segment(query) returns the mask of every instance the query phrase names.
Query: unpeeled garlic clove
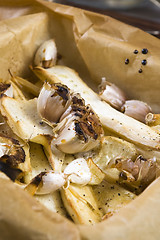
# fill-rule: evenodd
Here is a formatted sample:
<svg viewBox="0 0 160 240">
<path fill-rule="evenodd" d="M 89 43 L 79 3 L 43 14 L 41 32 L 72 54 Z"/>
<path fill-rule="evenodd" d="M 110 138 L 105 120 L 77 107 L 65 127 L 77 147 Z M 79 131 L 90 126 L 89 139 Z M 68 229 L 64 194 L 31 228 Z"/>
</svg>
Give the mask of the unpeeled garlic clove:
<svg viewBox="0 0 160 240">
<path fill-rule="evenodd" d="M 37 102 L 37 108 L 38 112 L 42 119 L 44 119 L 52 123 L 54 123 L 58 122 L 61 116 L 66 110 L 68 107 L 70 103 L 70 95 L 69 90 L 65 85 L 59 84 L 54 84 L 50 85 L 49 83 L 44 83 L 44 84 L 40 92 Z"/>
<path fill-rule="evenodd" d="M 137 100 L 128 100 L 128 102 L 127 100 L 123 106 L 122 105 L 121 111 L 125 114 L 135 119 L 144 123 L 145 123 L 145 118 L 148 113 L 152 112 L 151 107 L 144 102 Z"/>
<path fill-rule="evenodd" d="M 114 84 L 107 81 L 106 80 L 105 78 L 102 78 L 102 82 L 100 86 L 99 85 L 100 90 L 99 95 L 101 98 L 102 99 L 118 110 L 120 110 L 122 106 L 125 102 L 126 98 L 124 92 L 120 89 Z"/>
<path fill-rule="evenodd" d="M 66 175 L 68 179 L 69 180 L 73 183 L 85 185 L 88 184 L 91 178 L 91 173 L 86 161 L 84 158 L 79 158 L 75 160 L 74 160 L 66 167 L 64 171 L 64 175 Z"/>
<path fill-rule="evenodd" d="M 35 55 L 34 62 L 35 66 L 40 66 L 44 68 L 49 68 L 55 65 L 56 64 L 57 56 L 57 50 L 55 42 L 53 39 L 49 39 L 51 40 L 46 41 L 43 43 L 42 44 L 38 49 Z"/>
<path fill-rule="evenodd" d="M 5 94 L 6 96 L 13 97 L 13 89 L 12 84 L 10 84 L 0 83 L 0 94 Z"/>
<path fill-rule="evenodd" d="M 90 150 L 94 148 L 98 145 L 103 134 L 103 131 L 102 126 L 96 114 L 91 110 L 89 106 L 82 106 L 82 107 L 74 105 L 70 114 L 65 117 L 62 121 L 66 123 L 61 127 L 57 133 L 57 138 L 53 140 L 53 144 L 60 150 L 65 153 L 74 154 L 80 152 L 85 152 Z"/>
</svg>

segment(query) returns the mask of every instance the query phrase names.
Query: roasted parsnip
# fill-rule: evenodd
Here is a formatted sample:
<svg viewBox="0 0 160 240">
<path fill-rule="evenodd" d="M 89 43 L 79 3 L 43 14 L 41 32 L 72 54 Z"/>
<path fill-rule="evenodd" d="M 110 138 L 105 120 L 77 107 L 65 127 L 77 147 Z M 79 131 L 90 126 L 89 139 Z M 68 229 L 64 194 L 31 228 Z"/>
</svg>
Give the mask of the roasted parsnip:
<svg viewBox="0 0 160 240">
<path fill-rule="evenodd" d="M 43 81 L 46 80 L 52 83 L 56 83 L 60 82 L 60 83 L 65 85 L 69 88 L 74 92 L 79 93 L 88 105 L 89 103 L 99 117 L 101 122 L 103 126 L 112 131 L 117 133 L 118 135 L 122 136 L 130 141 L 134 142 L 136 144 L 143 146 L 147 146 L 151 148 L 159 150 L 160 148 L 160 136 L 154 131 L 149 127 L 142 123 L 136 120 L 121 113 L 114 109 L 105 102 L 100 100 L 100 97 L 87 86 L 81 79 L 75 71 L 67 67 L 61 66 L 56 66 L 48 69 L 44 69 L 40 67 L 33 68 L 34 73 Z"/>
</svg>

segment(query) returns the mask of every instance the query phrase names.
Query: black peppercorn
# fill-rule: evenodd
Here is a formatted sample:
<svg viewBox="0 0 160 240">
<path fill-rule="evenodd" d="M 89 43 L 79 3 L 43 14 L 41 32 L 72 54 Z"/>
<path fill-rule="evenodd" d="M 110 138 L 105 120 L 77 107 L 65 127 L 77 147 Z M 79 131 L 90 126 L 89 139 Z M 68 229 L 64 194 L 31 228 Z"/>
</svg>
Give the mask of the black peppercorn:
<svg viewBox="0 0 160 240">
<path fill-rule="evenodd" d="M 143 64 L 141 65 L 146 65 L 147 64 L 147 60 L 145 59 L 144 60 L 143 59 L 141 63 Z"/>
<path fill-rule="evenodd" d="M 138 50 L 134 50 L 134 54 L 138 54 Z"/>
<path fill-rule="evenodd" d="M 125 64 L 129 64 L 129 59 L 126 59 L 125 62 Z"/>
<path fill-rule="evenodd" d="M 148 53 L 148 49 L 144 48 L 143 50 L 142 48 L 142 54 L 147 54 Z"/>
<path fill-rule="evenodd" d="M 137 72 L 142 73 L 143 72 L 142 69 L 138 69 L 140 70 Z"/>
</svg>

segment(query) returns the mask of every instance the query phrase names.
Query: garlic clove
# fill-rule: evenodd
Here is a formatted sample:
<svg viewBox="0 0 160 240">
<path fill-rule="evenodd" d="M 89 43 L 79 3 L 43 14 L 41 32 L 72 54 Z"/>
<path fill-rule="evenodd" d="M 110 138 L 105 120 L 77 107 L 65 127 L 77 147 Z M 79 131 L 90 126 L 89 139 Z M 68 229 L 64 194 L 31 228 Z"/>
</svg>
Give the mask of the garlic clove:
<svg viewBox="0 0 160 240">
<path fill-rule="evenodd" d="M 40 92 L 37 102 L 37 108 L 38 112 L 42 119 L 46 119 L 48 121 L 52 123 L 54 123 L 58 122 L 61 116 L 65 111 L 68 107 L 70 103 L 70 95 L 69 90 L 65 85 L 59 84 L 54 84 L 50 85 L 49 83 L 44 83 L 44 84 Z"/>
<path fill-rule="evenodd" d="M 46 171 L 44 175 L 42 175 L 41 182 L 41 183 L 38 188 L 36 192 L 37 195 L 48 194 L 52 192 L 54 192 L 59 189 L 63 186 L 64 186 L 64 185 L 66 181 L 64 177 L 64 174 L 60 173 L 56 173 L 52 171 L 48 171 L 47 173 Z"/>
<path fill-rule="evenodd" d="M 88 184 L 91 179 L 91 173 L 86 161 L 84 158 L 79 158 L 75 160 L 74 160 L 66 167 L 64 171 L 64 175 L 66 175 L 68 179 L 69 180 L 73 183 L 85 185 Z"/>
<path fill-rule="evenodd" d="M 10 84 L 0 83 L 0 94 L 5 94 L 6 96 L 13 97 L 13 88 L 12 84 Z"/>
<path fill-rule="evenodd" d="M 42 44 L 38 49 L 35 55 L 34 62 L 35 66 L 40 66 L 44 68 L 49 68 L 55 65 L 56 64 L 57 56 L 57 50 L 55 42 L 53 39 L 49 39 L 51 40 L 46 41 L 43 43 Z"/>
<path fill-rule="evenodd" d="M 128 100 L 128 102 L 127 100 L 123 106 L 122 105 L 121 111 L 125 114 L 135 119 L 144 123 L 145 123 L 145 118 L 148 113 L 152 112 L 151 107 L 144 102 L 137 100 Z"/>
<path fill-rule="evenodd" d="M 78 105 L 77 109 L 75 105 L 75 109 L 65 118 L 61 121 L 66 121 L 65 125 L 62 126 L 57 133 L 57 138 L 53 140 L 53 144 L 60 150 L 65 153 L 74 154 L 80 152 L 85 152 L 90 150 L 94 148 L 98 145 L 103 134 L 103 130 L 100 122 L 98 118 L 94 112 L 88 107 L 90 106 L 80 108 Z"/>
<path fill-rule="evenodd" d="M 123 104 L 125 103 L 126 97 L 123 91 L 120 89 L 114 84 L 107 81 L 106 80 L 105 78 L 102 78 L 102 82 L 100 86 L 99 85 L 100 90 L 99 95 L 101 98 L 102 99 L 118 110 L 120 110 Z"/>
</svg>

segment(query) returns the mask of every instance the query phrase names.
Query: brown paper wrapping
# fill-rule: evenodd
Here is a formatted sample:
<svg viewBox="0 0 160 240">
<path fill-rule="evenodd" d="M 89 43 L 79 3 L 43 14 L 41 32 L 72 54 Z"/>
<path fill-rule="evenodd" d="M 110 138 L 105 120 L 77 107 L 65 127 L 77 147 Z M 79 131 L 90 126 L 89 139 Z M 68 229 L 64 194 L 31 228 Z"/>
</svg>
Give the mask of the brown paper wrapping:
<svg viewBox="0 0 160 240">
<path fill-rule="evenodd" d="M 148 34 L 136 28 L 124 24 L 109 17 L 66 6 L 60 5 L 39 0 L 35 1 L 27 0 L 23 1 L 17 0 L 13 1 L 9 0 L 4 1 L 0 0 L 0 60 L 1 78 L 6 80 L 10 78 L 8 68 L 13 74 L 25 77 L 32 76 L 28 67 L 32 62 L 34 53 L 39 45 L 45 40 L 51 38 L 55 39 L 59 53 L 62 57 L 61 64 L 74 68 L 87 83 L 95 89 L 100 81 L 102 77 L 107 77 L 108 80 L 115 83 L 119 86 L 127 93 L 129 98 L 139 99 L 148 102 L 152 107 L 154 111 L 160 111 L 159 105 L 160 77 L 160 41 Z M 25 239 L 29 240 L 54 239 L 72 239 L 97 240 L 102 239 L 111 240 L 128 239 L 126 240 L 139 239 L 159 239 L 160 233 L 159 225 L 160 221 L 159 215 L 160 209 L 160 178 L 155 181 L 135 200 L 122 209 L 119 213 L 108 219 L 94 226 L 78 226 L 72 223 L 68 220 L 46 209 L 34 199 L 1 174 L 0 177 L 0 239 Z M 143 55 L 140 51 L 146 47 L 149 51 L 147 55 Z M 142 67 L 141 60 L 147 59 L 147 65 Z M 136 48 L 140 52 L 136 55 L 132 53 Z M 130 61 L 127 66 L 124 62 L 127 57 Z M 140 75 L 138 71 L 141 67 L 143 71 Z"/>
</svg>

